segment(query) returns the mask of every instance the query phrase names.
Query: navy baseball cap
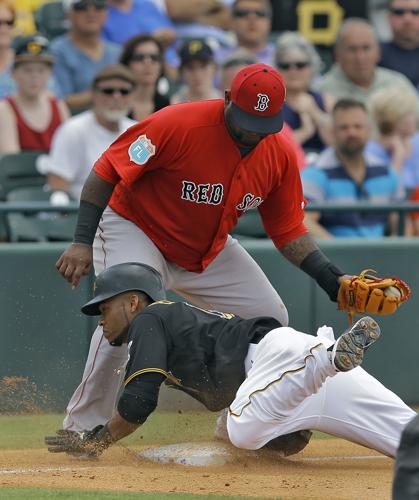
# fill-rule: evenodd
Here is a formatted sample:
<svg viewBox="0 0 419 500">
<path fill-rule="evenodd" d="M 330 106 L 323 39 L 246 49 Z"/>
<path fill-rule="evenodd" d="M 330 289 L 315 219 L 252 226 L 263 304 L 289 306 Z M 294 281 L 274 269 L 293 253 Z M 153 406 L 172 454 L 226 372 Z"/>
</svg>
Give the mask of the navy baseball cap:
<svg viewBox="0 0 419 500">
<path fill-rule="evenodd" d="M 214 56 L 213 51 L 209 45 L 203 40 L 199 39 L 193 39 L 187 41 L 180 47 L 179 51 L 180 63 L 181 67 L 182 67 L 193 61 L 213 62 Z"/>
<path fill-rule="evenodd" d="M 231 112 L 234 123 L 239 127 L 247 131 L 262 134 L 270 134 L 278 132 L 283 128 L 283 120 L 281 109 L 285 101 L 286 91 L 285 83 L 279 72 L 271 66 L 264 64 L 253 64 L 247 66 L 237 73 L 231 85 Z"/>
<path fill-rule="evenodd" d="M 15 47 L 15 59 L 14 66 L 18 65 L 19 63 L 30 62 L 43 62 L 51 65 L 54 63 L 54 59 L 52 55 L 49 51 L 49 41 L 41 35 L 36 34 L 29 36 L 23 37 L 18 40 Z"/>
</svg>

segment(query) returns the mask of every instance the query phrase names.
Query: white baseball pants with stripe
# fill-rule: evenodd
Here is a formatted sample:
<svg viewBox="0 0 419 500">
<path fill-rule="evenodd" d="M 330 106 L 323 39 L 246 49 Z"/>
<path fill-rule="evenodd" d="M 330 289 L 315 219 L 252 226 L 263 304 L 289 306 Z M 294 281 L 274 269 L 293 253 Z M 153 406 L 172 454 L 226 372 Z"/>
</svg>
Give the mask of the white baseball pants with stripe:
<svg viewBox="0 0 419 500">
<path fill-rule="evenodd" d="M 173 263 L 166 261 L 161 253 L 151 240 L 134 224 L 107 208 L 104 213 L 94 243 L 94 266 L 96 274 L 113 265 L 126 262 L 140 262 L 150 265 L 161 273 L 166 289 L 172 289 L 187 300 L 199 306 L 229 312 L 247 318 L 264 315 L 277 318 L 284 326 L 288 324 L 288 314 L 283 302 L 258 265 L 236 240 L 229 237 L 224 248 L 203 273 L 189 272 Z M 72 397 L 67 407 L 67 413 L 63 425 L 65 429 L 76 430 L 91 429 L 97 425 L 106 423 L 110 418 L 116 403 L 117 394 L 123 379 L 125 365 L 127 360 L 127 346 L 111 347 L 103 335 L 102 329 L 98 327 L 93 334 L 82 380 Z"/>
<path fill-rule="evenodd" d="M 239 448 L 258 449 L 275 437 L 304 429 L 322 431 L 354 442 L 376 450 L 391 457 L 395 456 L 404 427 L 416 414 L 398 397 L 360 367 L 347 372 L 337 373 L 331 363 L 327 350 L 334 342 L 333 330 L 329 327 L 320 327 L 316 337 L 286 327 L 272 330 L 257 344 L 251 344 L 245 363 L 247 377 L 238 390 L 235 399 L 230 406 L 227 418 L 227 429 L 231 442 Z"/>
</svg>

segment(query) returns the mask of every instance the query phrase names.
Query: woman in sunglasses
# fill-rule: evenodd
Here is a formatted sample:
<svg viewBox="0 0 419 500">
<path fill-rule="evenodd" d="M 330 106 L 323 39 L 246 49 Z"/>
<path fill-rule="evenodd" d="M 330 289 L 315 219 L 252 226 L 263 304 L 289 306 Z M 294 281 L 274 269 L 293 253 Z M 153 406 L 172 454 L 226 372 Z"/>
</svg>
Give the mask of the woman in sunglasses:
<svg viewBox="0 0 419 500">
<path fill-rule="evenodd" d="M 321 65 L 320 57 L 312 44 L 297 32 L 286 32 L 277 39 L 275 59 L 276 65 L 286 81 L 287 95 L 283 110 L 284 121 L 294 130 L 294 136 L 306 152 L 321 152 L 331 141 L 331 122 L 330 113 L 333 106 L 333 99 L 327 95 L 322 95 L 310 89 L 313 78 L 319 73 Z"/>
<path fill-rule="evenodd" d="M 139 35 L 132 38 L 125 44 L 120 58 L 120 62 L 128 67 L 136 77 L 137 81 L 137 86 L 134 92 L 134 96 L 132 110 L 129 117 L 137 121 L 141 121 L 152 113 L 169 105 L 169 99 L 163 95 L 158 90 L 158 84 L 160 79 L 164 74 L 164 50 L 161 44 L 152 35 Z"/>
</svg>

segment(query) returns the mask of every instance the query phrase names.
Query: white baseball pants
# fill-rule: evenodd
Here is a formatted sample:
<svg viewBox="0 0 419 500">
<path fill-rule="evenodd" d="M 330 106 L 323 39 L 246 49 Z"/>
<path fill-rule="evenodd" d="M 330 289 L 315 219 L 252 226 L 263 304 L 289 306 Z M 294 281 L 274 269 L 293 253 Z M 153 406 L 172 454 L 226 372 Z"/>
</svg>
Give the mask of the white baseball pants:
<svg viewBox="0 0 419 500">
<path fill-rule="evenodd" d="M 227 429 L 231 442 L 239 448 L 258 449 L 275 437 L 304 429 L 322 431 L 357 443 L 394 457 L 405 425 L 416 415 L 403 401 L 360 367 L 344 373 L 337 373 L 332 365 L 326 348 L 334 343 L 333 330 L 328 327 L 319 328 L 317 338 L 286 327 L 272 330 L 256 345 L 251 343 L 245 365 L 247 377 L 238 390 L 235 398 L 230 406 L 227 418 Z"/>
<path fill-rule="evenodd" d="M 94 242 L 94 266 L 96 274 L 113 265 L 126 262 L 138 262 L 150 265 L 161 273 L 165 287 L 174 291 L 196 305 L 206 308 L 229 312 L 247 318 L 264 315 L 277 318 L 284 326 L 288 324 L 288 314 L 283 302 L 258 265 L 236 240 L 229 237 L 224 248 L 203 273 L 190 272 L 165 259 L 153 242 L 133 223 L 121 217 L 108 207 L 105 211 Z M 106 423 L 111 417 L 122 380 L 127 359 L 127 346 L 111 347 L 103 335 L 102 329 L 98 327 L 93 334 L 82 380 L 72 397 L 67 407 L 67 413 L 63 425 L 64 429 L 77 430 L 90 429 L 97 425 Z"/>
</svg>

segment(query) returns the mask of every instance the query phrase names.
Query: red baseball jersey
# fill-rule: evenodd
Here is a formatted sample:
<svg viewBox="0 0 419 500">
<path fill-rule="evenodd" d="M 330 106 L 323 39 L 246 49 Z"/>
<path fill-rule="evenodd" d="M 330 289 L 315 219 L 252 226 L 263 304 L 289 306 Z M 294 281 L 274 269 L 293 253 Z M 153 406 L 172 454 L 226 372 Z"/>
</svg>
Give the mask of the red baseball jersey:
<svg viewBox="0 0 419 500">
<path fill-rule="evenodd" d="M 131 127 L 114 142 L 94 165 L 95 174 L 116 186 L 109 205 L 116 212 L 142 229 L 161 251 L 165 258 L 190 271 L 201 273 L 222 250 L 229 232 L 236 224 L 239 217 L 250 209 L 258 209 L 268 234 L 278 248 L 307 231 L 303 223 L 304 211 L 304 198 L 294 151 L 287 139 L 278 134 L 266 137 L 249 154 L 242 158 L 237 144 L 231 137 L 225 125 L 223 99 L 173 105 L 163 109 Z"/>
</svg>

